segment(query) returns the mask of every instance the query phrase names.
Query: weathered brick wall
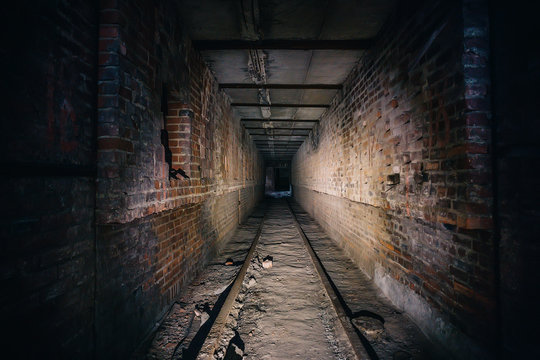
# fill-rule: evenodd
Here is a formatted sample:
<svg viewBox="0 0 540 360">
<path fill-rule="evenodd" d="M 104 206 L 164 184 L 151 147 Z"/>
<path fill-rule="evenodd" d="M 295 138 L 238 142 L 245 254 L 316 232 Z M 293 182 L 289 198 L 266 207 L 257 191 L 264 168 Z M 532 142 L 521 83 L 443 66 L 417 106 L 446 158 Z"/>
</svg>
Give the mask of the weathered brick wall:
<svg viewBox="0 0 540 360">
<path fill-rule="evenodd" d="M 2 81 L 2 109 L 0 135 L 1 156 L 0 195 L 3 204 L 0 216 L 0 261 L 1 283 L 0 302 L 2 325 L 2 358 L 88 359 L 93 357 L 93 326 L 95 258 L 94 248 L 95 158 L 95 99 L 97 79 L 97 4 L 85 1 L 4 2 L 2 13 L 3 39 L 1 55 Z"/>
<path fill-rule="evenodd" d="M 487 48 L 487 7 L 481 1 L 426 3 L 403 4 L 378 38 L 375 47 L 366 52 L 321 120 L 318 130 L 313 132 L 294 157 L 292 174 L 295 197 L 321 224 L 393 301 L 408 312 L 428 335 L 445 346 L 458 357 L 475 357 L 485 355 L 480 345 L 491 344 L 495 338 L 495 297 L 490 148 Z"/>
<path fill-rule="evenodd" d="M 182 31 L 179 21 L 180 11 L 175 3 L 142 0 L 106 2 L 101 10 L 98 137 L 97 238 L 98 259 L 97 276 L 97 352 L 100 357 L 119 358 L 129 355 L 153 326 L 156 319 L 228 238 L 237 225 L 250 211 L 262 195 L 263 163 L 249 136 L 233 114 L 228 97 L 220 91 L 213 76 Z M 169 180 L 164 148 L 161 143 L 161 130 L 164 126 L 166 116 L 173 166 L 182 168 L 190 179 Z M 167 114 L 162 114 L 163 101 L 167 102 Z"/>
</svg>

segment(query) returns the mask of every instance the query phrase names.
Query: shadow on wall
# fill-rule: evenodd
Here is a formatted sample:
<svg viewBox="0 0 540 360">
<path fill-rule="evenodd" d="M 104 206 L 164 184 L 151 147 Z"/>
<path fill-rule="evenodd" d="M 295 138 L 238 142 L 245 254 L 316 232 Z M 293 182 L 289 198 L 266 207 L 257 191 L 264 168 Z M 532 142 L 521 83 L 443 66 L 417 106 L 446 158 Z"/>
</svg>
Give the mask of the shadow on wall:
<svg viewBox="0 0 540 360">
<path fill-rule="evenodd" d="M 151 215 L 127 224 L 102 225 L 99 244 L 98 291 L 98 358 L 125 358 L 152 330 L 156 320 L 163 315 L 181 292 L 184 286 L 192 281 L 210 260 L 230 239 L 238 223 L 240 215 L 237 192 L 230 192 L 223 195 L 209 198 L 201 203 L 186 204 L 175 209 Z M 247 215 L 258 201 L 259 197 L 253 197 L 245 205 Z M 122 337 L 111 336 L 121 331 Z M 240 197 L 247 198 L 247 194 Z M 119 281 L 122 285 L 116 286 Z"/>
</svg>

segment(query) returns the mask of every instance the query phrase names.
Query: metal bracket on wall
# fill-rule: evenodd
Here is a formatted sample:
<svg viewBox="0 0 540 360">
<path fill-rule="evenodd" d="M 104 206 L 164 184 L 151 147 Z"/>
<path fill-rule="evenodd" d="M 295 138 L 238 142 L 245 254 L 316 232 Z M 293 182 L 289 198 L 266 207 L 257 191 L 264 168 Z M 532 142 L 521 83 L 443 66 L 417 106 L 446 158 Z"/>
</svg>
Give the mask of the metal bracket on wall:
<svg viewBox="0 0 540 360">
<path fill-rule="evenodd" d="M 189 177 L 185 172 L 185 171 L 179 168 L 177 169 L 170 168 L 169 171 L 169 179 L 174 178 L 174 179 L 178 179 L 179 178 L 175 175 L 179 174 L 183 177 L 189 179 Z"/>
</svg>

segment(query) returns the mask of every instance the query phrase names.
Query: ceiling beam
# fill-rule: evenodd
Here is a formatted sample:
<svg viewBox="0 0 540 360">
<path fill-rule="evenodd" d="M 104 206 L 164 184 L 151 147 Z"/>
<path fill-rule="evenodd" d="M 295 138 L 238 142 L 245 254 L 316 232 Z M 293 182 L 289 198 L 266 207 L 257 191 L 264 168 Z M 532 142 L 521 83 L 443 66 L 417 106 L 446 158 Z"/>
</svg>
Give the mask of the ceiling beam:
<svg viewBox="0 0 540 360">
<path fill-rule="evenodd" d="M 302 145 L 299 143 L 287 143 L 289 142 L 277 143 L 270 144 L 267 142 L 263 143 L 258 143 L 257 146 L 285 146 L 298 147 Z"/>
<path fill-rule="evenodd" d="M 310 89 L 333 90 L 338 90 L 342 88 L 342 84 L 257 84 L 235 83 L 223 83 L 218 85 L 220 89 Z"/>
<path fill-rule="evenodd" d="M 308 119 L 304 119 L 306 120 L 300 119 L 280 119 L 270 118 L 266 119 L 262 118 L 244 118 L 240 120 L 243 122 L 261 121 L 266 122 L 272 121 L 279 122 L 297 122 L 302 123 L 300 122 L 309 123 L 317 123 L 320 121 L 317 119 L 312 120 Z"/>
<path fill-rule="evenodd" d="M 285 143 L 302 143 L 305 141 L 299 140 L 276 140 L 260 139 L 256 139 L 253 141 L 258 142 L 263 142 L 272 141 L 278 143 L 284 142 Z"/>
<path fill-rule="evenodd" d="M 299 137 L 308 137 L 308 135 L 272 135 L 273 138 L 282 138 Z M 267 139 L 270 140 L 274 140 L 270 138 L 270 135 L 258 134 L 254 134 L 251 136 L 267 136 L 266 140 Z M 261 140 L 263 139 L 259 139 L 257 140 Z"/>
<path fill-rule="evenodd" d="M 242 107 L 276 107 L 284 108 L 288 107 L 295 108 L 328 108 L 331 106 L 328 104 L 285 104 L 279 103 L 281 104 L 274 103 L 274 104 L 250 103 L 231 103 L 231 106 Z"/>
<path fill-rule="evenodd" d="M 266 129 L 275 130 L 312 130 L 312 128 L 292 128 L 274 127 L 247 127 L 246 125 L 245 129 L 250 130 L 262 130 Z"/>
<path fill-rule="evenodd" d="M 361 50 L 370 48 L 373 43 L 373 39 L 356 39 L 354 40 L 258 40 L 254 41 L 244 40 L 205 40 L 193 41 L 193 46 L 199 50 L 245 50 L 249 49 L 270 50 Z"/>
<path fill-rule="evenodd" d="M 270 145 L 276 146 L 280 145 L 285 146 L 295 147 L 299 147 L 303 144 L 297 143 L 278 143 L 274 142 L 273 144 L 270 144 L 266 142 L 262 143 L 257 143 L 256 145 L 257 147 L 272 146 Z"/>
<path fill-rule="evenodd" d="M 272 144 L 257 144 L 256 147 L 259 148 L 268 147 L 272 147 Z M 301 145 L 292 144 L 290 147 L 289 145 L 288 148 L 292 149 L 296 149 L 301 147 L 303 145 L 299 144 Z M 278 147 L 281 148 L 287 148 L 288 147 L 287 146 L 283 147 Z"/>
<path fill-rule="evenodd" d="M 271 144 L 267 143 L 259 143 L 255 145 L 258 147 L 268 147 L 273 145 L 274 146 L 281 145 L 298 148 L 303 144 L 294 143 L 292 144 L 282 143 L 275 143 Z"/>
<path fill-rule="evenodd" d="M 257 146 L 257 148 L 262 149 L 272 149 L 270 148 L 294 150 L 299 148 L 301 146 L 293 145 L 289 145 L 283 144 L 280 146 L 275 144 L 272 146 L 271 146 L 267 144 L 265 146 L 261 145 Z"/>
<path fill-rule="evenodd" d="M 302 145 L 298 143 L 288 144 L 290 143 L 276 143 L 272 144 L 266 143 L 260 143 L 262 144 L 257 144 L 257 146 L 269 146 L 286 147 L 298 147 Z"/>
</svg>

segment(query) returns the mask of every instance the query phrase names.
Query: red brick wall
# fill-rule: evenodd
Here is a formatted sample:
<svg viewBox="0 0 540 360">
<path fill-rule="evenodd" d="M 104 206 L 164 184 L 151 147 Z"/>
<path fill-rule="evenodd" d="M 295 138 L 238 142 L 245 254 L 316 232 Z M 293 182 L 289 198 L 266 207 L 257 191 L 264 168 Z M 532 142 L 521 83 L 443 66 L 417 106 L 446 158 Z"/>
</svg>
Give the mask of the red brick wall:
<svg viewBox="0 0 540 360">
<path fill-rule="evenodd" d="M 480 2 L 468 1 L 462 4 L 456 2 L 435 6 L 429 2 L 403 5 L 382 32 L 374 48 L 366 52 L 321 120 L 319 127 L 302 146 L 293 161 L 293 181 L 295 197 L 349 253 L 366 273 L 371 276 L 390 298 L 409 312 L 427 333 L 459 356 L 475 356 L 482 352 L 474 343 L 487 344 L 495 339 L 495 296 L 490 149 L 489 106 L 488 90 L 489 86 L 487 28 L 487 7 Z M 462 333 L 474 339 L 470 341 L 463 338 Z"/>
<path fill-rule="evenodd" d="M 233 114 L 228 101 L 180 28 L 180 10 L 175 2 L 103 0 L 99 3 L 55 1 L 36 4 L 23 1 L 5 7 L 3 24 L 13 32 L 4 47 L 8 56 L 1 56 L 3 69 L 8 69 L 3 80 L 10 90 L 2 95 L 6 120 L 1 122 L 2 170 L 2 199 L 6 202 L 1 217 L 2 255 L 2 318 L 11 335 L 3 338 L 3 353 L 12 358 L 38 355 L 48 358 L 124 358 L 130 354 L 170 303 L 222 245 L 262 196 L 263 164 L 250 138 Z M 175 152 L 172 166 L 183 168 L 191 179 L 170 180 L 161 135 L 165 116 L 173 116 L 179 105 L 190 110 L 189 128 L 170 132 L 169 145 Z M 162 114 L 162 90 L 166 88 L 170 114 Z M 182 132 L 182 153 L 177 150 Z"/>
<path fill-rule="evenodd" d="M 57 1 L 34 2 L 22 1 L 4 3 L 2 11 L 3 40 L 0 58 L 2 70 L 2 118 L 0 122 L 1 171 L 0 178 L 0 196 L 3 204 L 0 216 L 0 306 L 2 325 L 2 358 L 65 358 L 90 359 L 93 355 L 95 256 L 94 248 L 95 162 L 95 107 L 97 76 L 97 5 L 87 1 Z"/>
<path fill-rule="evenodd" d="M 230 236 L 240 221 L 245 218 L 262 195 L 263 162 L 250 137 L 233 114 L 228 97 L 218 89 L 217 83 L 197 52 L 193 50 L 178 21 L 181 10 L 172 2 L 140 1 L 103 2 L 100 31 L 100 81 L 98 126 L 97 239 L 98 254 L 97 281 L 97 352 L 100 357 L 118 358 L 128 356 L 153 326 L 157 318 Z M 169 179 L 160 133 L 166 116 L 173 168 L 182 168 L 190 178 Z M 162 92 L 165 87 L 169 113 L 162 114 Z"/>
</svg>

